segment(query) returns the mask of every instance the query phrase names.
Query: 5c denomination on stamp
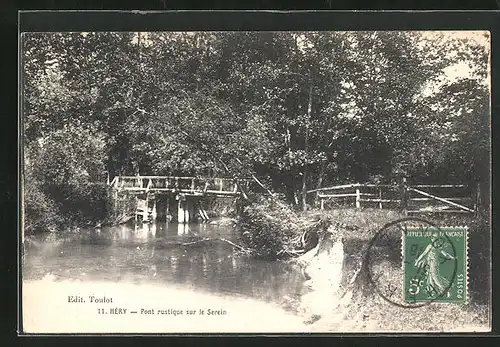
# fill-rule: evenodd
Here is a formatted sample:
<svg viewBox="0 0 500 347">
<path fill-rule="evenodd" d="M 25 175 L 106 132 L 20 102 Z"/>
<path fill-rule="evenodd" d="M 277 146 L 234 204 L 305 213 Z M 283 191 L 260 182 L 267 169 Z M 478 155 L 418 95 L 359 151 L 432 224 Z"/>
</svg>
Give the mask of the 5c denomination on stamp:
<svg viewBox="0 0 500 347">
<path fill-rule="evenodd" d="M 433 302 L 450 303 L 466 303 L 468 294 L 467 251 L 467 227 L 441 227 L 429 220 L 413 217 L 407 217 L 385 224 L 373 237 L 366 252 L 365 263 L 369 280 L 375 292 L 386 301 L 394 305 L 405 308 L 415 308 L 424 306 Z"/>
<path fill-rule="evenodd" d="M 404 283 L 403 287 L 404 299 L 406 303 L 429 302 L 465 303 L 467 299 L 467 227 L 437 227 L 420 228 L 408 227 L 402 237 L 403 253 Z"/>
</svg>

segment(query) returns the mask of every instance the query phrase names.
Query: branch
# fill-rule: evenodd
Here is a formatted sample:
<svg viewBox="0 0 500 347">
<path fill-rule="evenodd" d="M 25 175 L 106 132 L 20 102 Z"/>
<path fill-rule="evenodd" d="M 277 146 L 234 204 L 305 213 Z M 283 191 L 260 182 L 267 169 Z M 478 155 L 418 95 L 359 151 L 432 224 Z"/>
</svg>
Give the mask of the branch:
<svg viewBox="0 0 500 347">
<path fill-rule="evenodd" d="M 266 190 L 268 194 L 272 197 L 275 197 L 275 195 L 268 189 L 257 179 L 255 175 L 251 174 L 252 178 L 265 190 Z M 236 157 L 235 159 L 242 165 L 245 166 L 240 160 L 240 159 Z"/>
<path fill-rule="evenodd" d="M 180 242 L 171 242 L 163 244 L 165 245 L 188 246 L 195 245 L 201 243 L 207 242 L 218 241 L 226 243 L 232 246 L 233 247 L 245 252 L 250 253 L 255 252 L 251 249 L 246 248 L 234 243 L 233 242 L 223 238 L 204 238 L 202 239 L 190 242 L 184 242 L 186 243 Z"/>
<path fill-rule="evenodd" d="M 209 109 L 217 108 L 222 115 L 226 115 L 226 112 L 218 105 L 217 104 L 209 94 L 208 97 L 208 98 L 205 96 L 212 105 L 212 107 L 206 109 L 202 114 L 206 112 Z M 189 99 L 193 98 L 192 97 L 192 96 L 187 93 L 186 91 L 181 89 L 180 91 Z M 234 117 L 234 113 L 229 108 L 230 114 L 233 118 Z M 199 96 L 201 93 L 199 91 L 192 93 Z M 195 113 L 190 107 L 186 104 L 189 109 L 194 113 Z"/>
<path fill-rule="evenodd" d="M 178 131 L 186 137 L 189 141 L 193 143 L 204 151 L 208 153 L 217 161 L 221 164 L 226 172 L 227 173 L 233 176 L 241 191 L 244 199 L 248 200 L 248 197 L 246 193 L 243 189 L 243 185 L 238 182 L 240 178 L 233 174 L 227 165 L 220 157 L 204 144 L 193 136 L 191 136 L 188 132 L 184 130 L 178 125 Z M 252 174 L 252 178 L 272 197 L 275 195 L 268 189 Z M 185 110 L 181 110 L 175 105 L 171 105 L 176 109 L 179 115 L 185 112 Z M 187 106 L 188 110 L 192 113 L 199 116 L 199 114 L 195 111 L 188 105 Z M 143 113 L 150 114 L 150 113 L 140 108 L 136 108 L 136 112 L 139 111 Z M 210 110 L 213 106 L 204 110 L 201 114 L 202 114 Z M 242 165 L 244 165 L 239 158 L 235 159 Z M 163 142 L 166 143 L 165 139 L 161 138 Z M 222 111 L 218 105 L 214 105 Z"/>
<path fill-rule="evenodd" d="M 236 174 L 235 176 L 226 164 L 220 157 L 220 156 L 215 153 L 209 148 L 192 136 L 189 133 L 182 129 L 178 129 L 178 131 L 188 138 L 188 140 L 192 142 L 204 151 L 208 153 L 220 163 L 223 167 L 226 172 L 227 173 L 233 176 L 234 179 L 238 185 L 242 193 L 243 198 L 248 201 L 248 197 L 246 193 L 243 189 L 243 185 L 239 183 L 239 179 Z M 165 142 L 164 138 L 163 141 Z"/>
</svg>

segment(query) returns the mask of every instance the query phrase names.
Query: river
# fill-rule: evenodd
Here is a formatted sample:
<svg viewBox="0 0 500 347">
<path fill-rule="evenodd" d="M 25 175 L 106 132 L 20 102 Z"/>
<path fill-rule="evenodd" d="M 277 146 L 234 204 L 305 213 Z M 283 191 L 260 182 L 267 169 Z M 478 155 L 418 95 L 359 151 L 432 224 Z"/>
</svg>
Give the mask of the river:
<svg viewBox="0 0 500 347">
<path fill-rule="evenodd" d="M 58 278 L 68 278 L 86 280 L 128 281 L 134 283 L 169 283 L 221 294 L 236 294 L 266 301 L 279 301 L 285 296 L 293 296 L 300 293 L 304 278 L 297 269 L 284 262 L 272 262 L 253 259 L 234 253 L 231 245 L 221 242 L 208 242 L 190 246 L 168 245 L 177 242 L 189 242 L 199 238 L 223 238 L 237 242 L 237 232 L 230 226 L 210 224 L 187 224 L 166 223 L 146 224 L 129 224 L 95 230 L 82 230 L 76 235 L 62 239 L 45 240 L 27 250 L 22 277 L 26 280 L 40 278 L 49 273 Z"/>
</svg>

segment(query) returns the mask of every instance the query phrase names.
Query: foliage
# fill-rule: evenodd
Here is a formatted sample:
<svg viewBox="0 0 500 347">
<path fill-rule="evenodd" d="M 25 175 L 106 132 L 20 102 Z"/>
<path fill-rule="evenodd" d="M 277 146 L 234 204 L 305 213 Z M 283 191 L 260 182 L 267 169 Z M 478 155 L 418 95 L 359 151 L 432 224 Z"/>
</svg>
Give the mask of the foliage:
<svg viewBox="0 0 500 347">
<path fill-rule="evenodd" d="M 58 227 L 65 224 L 77 225 L 103 219 L 107 212 L 108 188 L 103 180 L 104 166 L 104 138 L 92 130 L 79 126 L 69 125 L 53 132 L 36 142 L 26 146 L 25 175 L 25 180 L 26 219 L 37 223 L 39 229 L 44 229 Z M 39 224 L 45 222 L 45 227 Z"/>
<path fill-rule="evenodd" d="M 40 188 L 36 181 L 30 177 L 26 177 L 25 183 L 23 187 L 24 211 L 25 220 L 24 227 L 26 233 L 31 233 L 37 230 L 44 231 L 55 231 L 62 221 L 61 217 L 57 213 L 57 207 L 54 201 L 47 196 Z"/>
<path fill-rule="evenodd" d="M 215 176 L 256 176 L 293 204 L 306 208 L 306 191 L 329 184 L 359 181 L 391 181 L 407 175 L 418 183 L 488 182 L 490 146 L 488 75 L 488 37 L 480 33 L 466 35 L 430 32 L 246 32 L 144 33 L 125 32 L 121 33 L 26 33 L 22 35 L 24 140 L 26 145 L 36 149 L 43 142 L 46 149 L 27 151 L 40 189 L 50 199 L 81 199 L 87 189 L 82 182 L 102 182 L 103 171 L 111 175 L 156 174 Z"/>
<path fill-rule="evenodd" d="M 254 250 L 254 254 L 259 257 L 266 259 L 274 260 L 280 258 L 280 254 L 284 256 L 283 252 L 302 231 L 297 227 L 298 219 L 295 213 L 288 204 L 273 198 L 261 198 L 245 207 L 238 221 L 238 227 L 241 231 L 241 236 L 242 240 L 247 247 Z"/>
</svg>

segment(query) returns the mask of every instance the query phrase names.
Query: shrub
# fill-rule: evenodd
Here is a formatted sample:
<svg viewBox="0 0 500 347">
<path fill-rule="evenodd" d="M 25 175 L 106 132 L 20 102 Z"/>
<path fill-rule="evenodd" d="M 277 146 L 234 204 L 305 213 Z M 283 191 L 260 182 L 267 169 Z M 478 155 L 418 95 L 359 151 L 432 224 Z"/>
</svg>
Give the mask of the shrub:
<svg viewBox="0 0 500 347">
<path fill-rule="evenodd" d="M 287 248 L 300 233 L 300 223 L 296 215 L 289 205 L 281 201 L 270 198 L 260 198 L 244 207 L 241 215 L 238 221 L 238 227 L 241 233 L 241 237 L 246 246 L 255 250 L 255 256 L 262 258 L 272 260 L 280 258 L 283 250 Z"/>
<path fill-rule="evenodd" d="M 62 221 L 58 214 L 58 208 L 54 201 L 47 196 L 39 187 L 35 182 L 28 181 L 24 186 L 23 192 L 24 212 L 24 226 L 26 234 L 30 234 L 41 231 L 51 231 L 58 228 Z"/>
<path fill-rule="evenodd" d="M 77 186 L 65 187 L 66 189 L 62 194 L 58 196 L 58 200 L 59 210 L 62 216 L 64 216 L 67 222 L 72 225 L 83 225 L 103 220 L 106 216 L 108 211 L 108 189 L 105 183 L 99 183 L 83 182 Z"/>
<path fill-rule="evenodd" d="M 24 202 L 26 209 L 26 217 L 25 224 L 39 230 L 65 229 L 72 226 L 87 225 L 104 219 L 107 213 L 108 197 L 107 186 L 103 183 L 94 183 L 103 180 L 105 151 L 105 141 L 103 135 L 92 129 L 76 125 L 65 125 L 63 128 L 52 132 L 25 147 L 25 159 Z"/>
</svg>

